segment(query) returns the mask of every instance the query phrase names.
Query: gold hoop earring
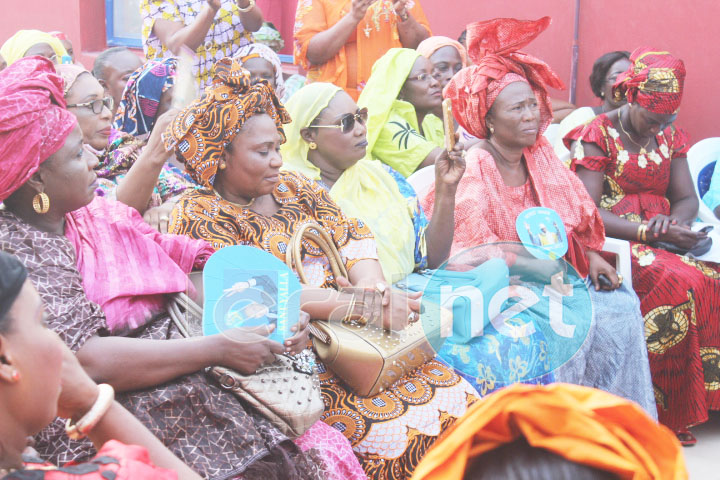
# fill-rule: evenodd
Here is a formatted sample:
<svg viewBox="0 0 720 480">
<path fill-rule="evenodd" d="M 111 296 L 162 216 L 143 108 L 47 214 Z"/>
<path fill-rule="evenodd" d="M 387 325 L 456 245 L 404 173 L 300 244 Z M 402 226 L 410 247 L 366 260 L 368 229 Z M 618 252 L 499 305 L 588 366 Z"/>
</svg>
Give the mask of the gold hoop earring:
<svg viewBox="0 0 720 480">
<path fill-rule="evenodd" d="M 312 150 L 316 150 L 318 146 L 317 145 L 315 142 L 310 142 L 309 144 L 309 148 Z"/>
<path fill-rule="evenodd" d="M 39 214 L 44 214 L 48 212 L 50 207 L 50 200 L 47 194 L 40 192 L 33 197 L 32 205 L 35 212 Z"/>
</svg>

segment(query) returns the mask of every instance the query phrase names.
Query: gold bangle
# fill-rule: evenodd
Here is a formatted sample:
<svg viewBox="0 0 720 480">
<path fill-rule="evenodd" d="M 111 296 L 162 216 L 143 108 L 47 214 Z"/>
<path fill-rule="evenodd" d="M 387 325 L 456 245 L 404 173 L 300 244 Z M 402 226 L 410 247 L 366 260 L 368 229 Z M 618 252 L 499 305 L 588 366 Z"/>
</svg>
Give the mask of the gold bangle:
<svg viewBox="0 0 720 480">
<path fill-rule="evenodd" d="M 68 437 L 73 440 L 78 440 L 84 438 L 100 421 L 107 412 L 114 401 L 114 390 L 112 386 L 107 384 L 100 384 L 98 387 L 98 397 L 88 412 L 79 420 L 74 425 L 71 418 L 67 420 L 65 429 Z"/>
<path fill-rule="evenodd" d="M 243 13 L 247 13 L 255 7 L 256 3 L 256 1 L 254 0 L 249 0 L 248 6 L 246 7 L 240 7 L 238 4 L 238 8 L 239 12 Z"/>
<path fill-rule="evenodd" d="M 647 226 L 644 224 L 640 224 L 637 230 L 636 236 L 636 240 L 638 241 L 642 241 L 642 242 L 646 241 L 646 234 Z"/>
</svg>

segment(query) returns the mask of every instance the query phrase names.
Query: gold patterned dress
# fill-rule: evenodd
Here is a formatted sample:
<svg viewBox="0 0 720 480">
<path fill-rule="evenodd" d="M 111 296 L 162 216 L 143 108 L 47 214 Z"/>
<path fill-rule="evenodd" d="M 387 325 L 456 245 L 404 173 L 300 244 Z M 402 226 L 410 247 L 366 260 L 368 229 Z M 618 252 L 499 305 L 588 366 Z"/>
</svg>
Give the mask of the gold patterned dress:
<svg viewBox="0 0 720 480">
<path fill-rule="evenodd" d="M 475 389 L 446 365 L 432 359 L 398 381 L 388 390 L 372 397 L 360 397 L 332 373 L 319 364 L 323 398 L 325 403 L 324 421 L 344 434 L 349 440 L 366 474 L 372 479 L 405 479 L 410 477 L 415 467 L 441 434 L 466 412 L 468 406 L 479 399 Z M 309 221 L 319 222 L 332 236 L 348 270 L 359 260 L 377 257 L 372 233 L 361 220 L 346 217 L 321 186 L 298 173 L 284 172 L 273 192 L 274 198 L 282 206 L 273 216 L 267 217 L 229 203 L 208 190 L 189 191 L 181 198 L 171 216 L 170 232 L 205 239 L 217 248 L 232 245 L 250 245 L 258 247 L 284 260 L 286 249 L 293 232 L 301 225 Z M 320 250 L 308 242 L 303 262 L 310 285 L 334 288 L 334 278 Z"/>
<path fill-rule="evenodd" d="M 708 410 L 720 410 L 720 290 L 720 265 L 699 261 L 631 241 L 633 287 L 640 299 L 653 383 L 660 421 L 676 431 L 708 420 Z M 580 140 L 599 147 L 606 156 L 586 156 L 582 146 L 573 150 L 572 168 L 579 166 L 605 174 L 601 207 L 631 221 L 640 222 L 661 214 L 670 215 L 670 203 L 666 196 L 670 180 L 671 164 L 675 158 L 685 157 L 689 147 L 686 133 L 671 126 L 656 136 L 658 148 L 646 154 L 629 153 L 623 145 L 616 130 L 607 116 L 602 114 L 587 125 L 574 130 L 566 136 L 566 141 Z"/>
</svg>

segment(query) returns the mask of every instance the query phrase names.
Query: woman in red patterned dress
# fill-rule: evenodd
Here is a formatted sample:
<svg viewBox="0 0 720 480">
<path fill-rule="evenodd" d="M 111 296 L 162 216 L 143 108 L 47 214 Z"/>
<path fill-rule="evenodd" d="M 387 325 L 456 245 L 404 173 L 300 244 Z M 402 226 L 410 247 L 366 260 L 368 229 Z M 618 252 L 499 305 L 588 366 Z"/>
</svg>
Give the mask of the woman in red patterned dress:
<svg viewBox="0 0 720 480">
<path fill-rule="evenodd" d="M 685 132 L 673 126 L 681 100 L 685 71 L 683 62 L 668 53 L 639 47 L 632 55 L 630 68 L 618 78 L 613 90 L 618 99 L 625 95 L 629 103 L 609 113 L 600 115 L 589 124 L 573 130 L 564 139 L 573 156 L 572 166 L 601 210 L 608 236 L 630 240 L 632 244 L 633 287 L 640 298 L 655 394 L 660 421 L 674 430 L 686 445 L 696 441 L 686 428 L 708 420 L 708 411 L 720 409 L 720 324 L 717 313 L 720 308 L 720 266 L 659 249 L 655 243 L 661 240 L 688 251 L 707 235 L 689 229 L 697 215 L 698 201 L 693 187 L 686 156 L 689 146 Z"/>
</svg>

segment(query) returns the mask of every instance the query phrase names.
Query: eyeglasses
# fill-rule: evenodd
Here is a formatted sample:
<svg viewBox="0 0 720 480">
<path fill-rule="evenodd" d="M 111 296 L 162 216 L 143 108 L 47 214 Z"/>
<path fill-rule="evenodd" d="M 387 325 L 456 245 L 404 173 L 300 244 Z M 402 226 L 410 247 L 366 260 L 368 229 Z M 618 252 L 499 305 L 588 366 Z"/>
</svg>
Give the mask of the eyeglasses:
<svg viewBox="0 0 720 480">
<path fill-rule="evenodd" d="M 426 73 L 422 73 L 418 75 L 413 77 L 408 77 L 407 80 L 411 81 L 415 81 L 415 80 L 423 82 L 431 82 L 433 78 L 431 74 Z"/>
<path fill-rule="evenodd" d="M 101 114 L 103 107 L 107 107 L 111 112 L 114 105 L 114 101 L 112 97 L 106 97 L 101 99 L 97 99 L 89 102 L 76 104 L 71 104 L 67 105 L 67 108 L 75 107 L 78 108 L 83 107 L 91 109 L 94 114 Z"/>
<path fill-rule="evenodd" d="M 341 128 L 344 134 L 351 132 L 354 129 L 356 120 L 361 125 L 365 125 L 368 118 L 368 112 L 367 108 L 363 108 L 354 114 L 347 114 L 341 117 L 339 124 L 327 125 L 312 125 L 311 128 Z"/>
</svg>

